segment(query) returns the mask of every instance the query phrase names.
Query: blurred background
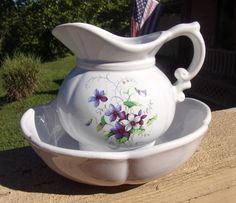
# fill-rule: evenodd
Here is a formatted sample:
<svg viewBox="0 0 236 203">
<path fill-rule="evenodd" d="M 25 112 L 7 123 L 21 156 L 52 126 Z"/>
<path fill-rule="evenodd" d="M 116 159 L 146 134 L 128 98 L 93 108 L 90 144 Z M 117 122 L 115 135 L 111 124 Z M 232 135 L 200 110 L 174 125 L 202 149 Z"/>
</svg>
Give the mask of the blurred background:
<svg viewBox="0 0 236 203">
<path fill-rule="evenodd" d="M 201 26 L 201 32 L 206 44 L 206 55 L 205 62 L 201 71 L 192 81 L 192 88 L 186 91 L 186 95 L 192 97 L 197 98 L 205 102 L 210 106 L 212 110 L 228 108 L 236 106 L 236 1 L 232 0 L 171 0 L 167 1 L 161 1 L 165 5 L 158 24 L 158 30 L 166 29 L 179 23 L 198 21 Z M 192 55 L 192 43 L 186 37 L 181 37 L 164 46 L 157 55 L 157 62 L 165 73 L 174 81 L 173 72 L 178 66 L 187 67 L 191 61 Z"/>
</svg>

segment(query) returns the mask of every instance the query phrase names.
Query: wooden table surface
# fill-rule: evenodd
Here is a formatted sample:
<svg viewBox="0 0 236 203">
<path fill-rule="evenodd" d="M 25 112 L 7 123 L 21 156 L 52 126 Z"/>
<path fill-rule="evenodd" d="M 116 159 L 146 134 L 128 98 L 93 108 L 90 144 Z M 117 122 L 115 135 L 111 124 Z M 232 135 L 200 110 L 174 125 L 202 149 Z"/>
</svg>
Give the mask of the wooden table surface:
<svg viewBox="0 0 236 203">
<path fill-rule="evenodd" d="M 219 203 L 236 203 L 236 108 L 213 112 L 213 118 L 209 130 L 198 149 L 189 161 L 176 171 L 160 179 L 138 186 L 133 186 L 127 185 L 116 187 L 99 187 L 86 185 L 73 182 L 58 175 L 49 169 L 37 156 L 30 147 L 0 152 L 0 202 L 75 202 L 164 202 Z"/>
</svg>

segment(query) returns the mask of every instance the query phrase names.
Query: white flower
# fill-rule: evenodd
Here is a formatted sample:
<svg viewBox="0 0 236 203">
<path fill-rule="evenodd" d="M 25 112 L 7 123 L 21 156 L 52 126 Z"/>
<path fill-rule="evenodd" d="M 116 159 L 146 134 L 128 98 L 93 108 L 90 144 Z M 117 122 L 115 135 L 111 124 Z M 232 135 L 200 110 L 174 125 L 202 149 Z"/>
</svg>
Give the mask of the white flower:
<svg viewBox="0 0 236 203">
<path fill-rule="evenodd" d="M 130 114 L 129 113 L 128 118 L 127 120 L 123 120 L 119 122 L 124 126 L 125 126 L 125 130 L 128 132 L 129 131 L 133 128 L 135 129 L 139 129 L 140 125 L 139 123 L 141 119 L 141 117 L 137 115 L 135 116 L 134 114 Z"/>
</svg>

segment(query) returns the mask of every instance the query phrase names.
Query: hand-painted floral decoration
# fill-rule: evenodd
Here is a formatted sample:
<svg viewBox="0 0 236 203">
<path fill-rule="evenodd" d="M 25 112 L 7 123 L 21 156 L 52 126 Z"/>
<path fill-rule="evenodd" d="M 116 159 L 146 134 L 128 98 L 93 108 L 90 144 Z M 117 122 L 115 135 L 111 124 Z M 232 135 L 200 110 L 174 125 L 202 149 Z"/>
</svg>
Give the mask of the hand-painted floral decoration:
<svg viewBox="0 0 236 203">
<path fill-rule="evenodd" d="M 108 109 L 105 111 L 105 115 L 108 116 L 109 116 L 110 120 L 110 122 L 112 122 L 116 120 L 117 118 L 117 117 L 121 119 L 125 119 L 126 115 L 125 116 L 125 111 L 121 111 L 121 107 L 122 109 L 121 105 L 117 104 L 115 107 L 113 104 L 110 104 Z"/>
<path fill-rule="evenodd" d="M 100 102 L 100 101 L 105 102 L 109 99 L 105 96 L 104 96 L 105 94 L 103 90 L 101 91 L 100 91 L 96 89 L 95 88 L 94 96 L 91 96 L 88 101 L 90 102 L 94 102 L 94 106 L 97 107 L 99 106 Z"/>
<path fill-rule="evenodd" d="M 109 97 L 105 94 L 107 93 L 103 90 L 95 89 L 94 94 L 88 98 L 88 102 L 92 102 L 96 110 L 95 112 L 99 115 L 98 119 L 89 119 L 85 126 L 90 126 L 91 123 L 96 121 L 96 131 L 98 132 L 102 131 L 104 136 L 108 139 L 115 138 L 116 142 L 121 144 L 129 141 L 132 136 L 138 136 L 143 135 L 147 136 L 146 128 L 152 124 L 157 118 L 157 115 L 148 116 L 147 114 L 151 115 L 151 113 L 146 113 L 148 112 L 147 107 L 145 107 L 146 111 L 143 111 L 144 106 L 137 102 L 137 97 L 147 97 L 147 90 L 140 90 L 136 87 L 128 86 L 127 91 L 122 93 L 118 89 L 119 85 L 112 83 L 116 88 L 116 92 L 120 92 L 118 97 L 115 93 Z M 103 108 L 98 108 L 101 102 L 103 102 Z M 125 82 L 123 81 L 119 83 L 125 84 Z M 126 81 L 127 84 L 130 81 Z"/>
</svg>

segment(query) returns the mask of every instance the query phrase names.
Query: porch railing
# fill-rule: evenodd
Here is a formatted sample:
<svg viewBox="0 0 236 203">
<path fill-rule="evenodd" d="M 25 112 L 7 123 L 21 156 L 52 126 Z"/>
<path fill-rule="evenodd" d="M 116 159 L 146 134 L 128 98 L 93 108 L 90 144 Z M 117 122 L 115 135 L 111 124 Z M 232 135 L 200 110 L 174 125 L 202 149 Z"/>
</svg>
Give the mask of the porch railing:
<svg viewBox="0 0 236 203">
<path fill-rule="evenodd" d="M 206 56 L 203 70 L 209 73 L 210 73 L 224 77 L 235 79 L 236 79 L 236 51 L 232 51 L 216 49 L 207 49 L 206 54 Z"/>
</svg>

